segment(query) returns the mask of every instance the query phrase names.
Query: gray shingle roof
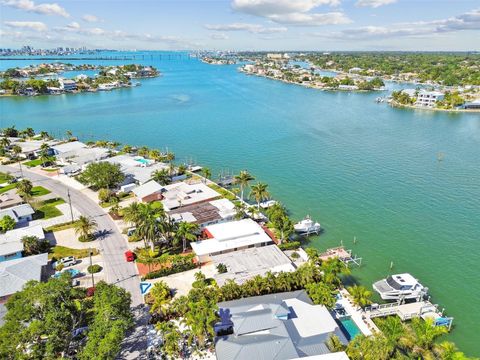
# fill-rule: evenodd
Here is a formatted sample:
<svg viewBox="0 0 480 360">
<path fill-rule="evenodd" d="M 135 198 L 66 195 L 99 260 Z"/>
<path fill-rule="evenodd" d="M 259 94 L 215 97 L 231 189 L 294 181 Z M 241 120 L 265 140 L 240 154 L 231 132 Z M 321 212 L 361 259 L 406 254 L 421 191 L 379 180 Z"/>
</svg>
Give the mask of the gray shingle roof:
<svg viewBox="0 0 480 360">
<path fill-rule="evenodd" d="M 7 296 L 21 290 L 26 282 L 33 280 L 41 281 L 42 267 L 48 263 L 48 253 L 36 255 L 23 258 L 0 262 L 0 297 Z"/>
</svg>

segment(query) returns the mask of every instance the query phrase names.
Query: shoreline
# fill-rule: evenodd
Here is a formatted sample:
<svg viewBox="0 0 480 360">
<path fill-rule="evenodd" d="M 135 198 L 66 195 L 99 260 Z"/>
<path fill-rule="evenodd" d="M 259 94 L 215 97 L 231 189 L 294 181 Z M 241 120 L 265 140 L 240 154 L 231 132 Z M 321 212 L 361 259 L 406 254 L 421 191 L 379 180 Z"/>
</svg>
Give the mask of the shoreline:
<svg viewBox="0 0 480 360">
<path fill-rule="evenodd" d="M 480 109 L 445 109 L 439 108 L 421 107 L 413 105 L 411 105 L 401 104 L 397 102 L 392 100 L 387 104 L 394 108 L 401 108 L 417 110 L 439 111 L 449 113 L 480 113 Z"/>
</svg>

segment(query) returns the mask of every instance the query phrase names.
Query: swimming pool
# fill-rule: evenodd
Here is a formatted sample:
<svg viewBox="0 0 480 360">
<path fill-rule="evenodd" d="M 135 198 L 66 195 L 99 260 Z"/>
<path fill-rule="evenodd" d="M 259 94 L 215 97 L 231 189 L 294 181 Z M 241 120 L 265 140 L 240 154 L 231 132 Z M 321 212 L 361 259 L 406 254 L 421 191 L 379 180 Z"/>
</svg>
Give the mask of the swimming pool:
<svg viewBox="0 0 480 360">
<path fill-rule="evenodd" d="M 141 158 L 136 158 L 135 161 L 139 162 L 139 163 L 147 165 L 149 164 L 149 160 Z"/>
<path fill-rule="evenodd" d="M 340 320 L 339 319 L 339 324 L 342 331 L 346 337 L 348 341 L 349 341 L 355 337 L 356 335 L 361 334 L 361 332 L 355 323 L 351 318 L 344 318 Z"/>
</svg>

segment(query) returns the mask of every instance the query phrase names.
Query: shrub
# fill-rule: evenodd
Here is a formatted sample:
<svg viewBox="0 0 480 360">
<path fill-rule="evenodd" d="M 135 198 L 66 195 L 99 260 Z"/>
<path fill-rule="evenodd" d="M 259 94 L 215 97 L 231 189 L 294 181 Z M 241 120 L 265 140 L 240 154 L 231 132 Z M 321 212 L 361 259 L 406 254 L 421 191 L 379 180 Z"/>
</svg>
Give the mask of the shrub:
<svg viewBox="0 0 480 360">
<path fill-rule="evenodd" d="M 100 272 L 102 269 L 102 267 L 101 266 L 97 264 L 89 265 L 87 269 L 88 273 L 92 274 Z"/>
<path fill-rule="evenodd" d="M 296 251 L 292 253 L 291 256 L 292 259 L 298 259 L 300 256 Z"/>
<path fill-rule="evenodd" d="M 216 268 L 217 268 L 218 273 L 221 274 L 226 273 L 228 270 L 226 265 L 222 263 L 218 264 Z"/>
<path fill-rule="evenodd" d="M 78 237 L 78 240 L 81 242 L 89 242 L 95 240 L 95 236 L 94 235 L 84 236 L 86 235 L 82 235 Z"/>
<path fill-rule="evenodd" d="M 142 277 L 142 281 L 144 280 L 153 279 L 178 273 L 194 269 L 197 266 L 192 262 L 188 263 L 187 263 L 170 267 L 151 272 Z"/>
<path fill-rule="evenodd" d="M 103 188 L 98 191 L 98 198 L 100 202 L 104 203 L 109 201 L 112 195 L 110 191 L 107 189 Z"/>
<path fill-rule="evenodd" d="M 286 242 L 279 245 L 278 246 L 282 251 L 289 250 L 295 250 L 299 248 L 301 244 L 297 241 L 294 241 L 290 242 Z"/>
<path fill-rule="evenodd" d="M 60 271 L 64 269 L 64 264 L 58 264 L 57 266 L 56 264 L 55 270 Z"/>
</svg>

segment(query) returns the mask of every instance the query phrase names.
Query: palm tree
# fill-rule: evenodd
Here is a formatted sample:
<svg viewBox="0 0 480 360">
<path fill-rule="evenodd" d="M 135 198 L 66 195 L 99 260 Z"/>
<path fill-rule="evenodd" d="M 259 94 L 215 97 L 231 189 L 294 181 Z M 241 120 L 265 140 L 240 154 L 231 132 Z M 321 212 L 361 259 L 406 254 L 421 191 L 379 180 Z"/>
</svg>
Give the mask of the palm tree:
<svg viewBox="0 0 480 360">
<path fill-rule="evenodd" d="M 170 289 L 167 284 L 163 281 L 158 281 L 160 282 L 155 283 L 150 291 L 147 296 L 147 301 L 150 305 L 150 313 L 158 313 L 162 317 L 164 316 L 167 310 L 169 304 L 172 298 L 171 294 Z"/>
<path fill-rule="evenodd" d="M 6 148 L 8 148 L 9 147 L 11 143 L 8 137 L 5 136 L 0 139 L 0 147 L 6 150 Z"/>
<path fill-rule="evenodd" d="M 209 179 L 210 178 L 212 174 L 211 173 L 210 169 L 205 167 L 203 168 L 202 169 L 202 173 L 204 178 L 204 182 L 206 185 L 207 179 Z"/>
<path fill-rule="evenodd" d="M 249 174 L 247 170 L 242 170 L 244 171 L 240 171 L 240 173 L 234 177 L 236 183 L 238 183 L 240 187 L 241 199 L 243 202 L 244 198 L 244 191 L 246 187 L 248 187 L 250 181 L 254 180 L 255 178 L 251 175 Z"/>
<path fill-rule="evenodd" d="M 49 132 L 43 131 L 40 132 L 40 137 L 44 140 L 49 138 L 51 136 L 47 133 Z"/>
<path fill-rule="evenodd" d="M 18 145 L 15 145 L 12 147 L 12 151 L 16 159 L 18 159 L 18 155 L 22 152 L 22 148 Z"/>
<path fill-rule="evenodd" d="M 350 287 L 347 289 L 350 294 L 351 295 L 353 300 L 353 304 L 362 308 L 372 303 L 370 299 L 372 295 L 372 292 L 368 290 L 363 286 L 353 285 L 355 286 Z"/>
<path fill-rule="evenodd" d="M 47 143 L 43 143 L 40 148 L 40 159 L 42 162 L 42 167 L 45 167 L 45 163 L 50 160 L 48 154 L 50 148 L 48 144 Z"/>
<path fill-rule="evenodd" d="M 152 179 L 159 183 L 161 185 L 167 185 L 171 183 L 171 178 L 167 169 L 163 169 L 159 170 L 155 170 L 152 175 Z"/>
<path fill-rule="evenodd" d="M 182 240 L 183 242 L 183 252 L 187 251 L 186 250 L 186 247 L 187 241 L 191 242 L 197 240 L 197 235 L 195 234 L 199 231 L 199 227 L 198 224 L 185 222 L 180 222 L 178 226 L 178 228 L 176 232 L 176 236 L 177 238 Z"/>
<path fill-rule="evenodd" d="M 418 347 L 420 347 L 421 351 L 428 351 L 432 349 L 436 338 L 448 332 L 447 328 L 443 326 L 435 326 L 432 318 L 424 319 L 414 318 L 411 323 L 411 326 L 416 340 L 415 342 Z"/>
<path fill-rule="evenodd" d="M 92 232 L 97 228 L 97 224 L 95 220 L 92 218 L 87 216 L 81 215 L 78 220 L 75 224 L 74 226 L 75 232 L 79 236 L 79 240 L 82 241 L 86 241 L 92 238 Z"/>
<path fill-rule="evenodd" d="M 66 134 L 68 139 L 71 139 L 73 135 L 72 131 L 68 130 L 67 129 Z"/>
<path fill-rule="evenodd" d="M 260 209 L 260 202 L 266 200 L 270 197 L 270 195 L 267 189 L 268 185 L 264 183 L 257 183 L 251 187 L 251 190 L 250 197 L 253 197 L 257 203 L 257 208 Z"/>
<path fill-rule="evenodd" d="M 28 203 L 32 196 L 32 190 L 33 186 L 31 181 L 27 179 L 23 179 L 17 183 L 17 190 L 20 196 Z"/>
<path fill-rule="evenodd" d="M 131 153 L 133 151 L 133 147 L 130 145 L 126 144 L 125 146 L 124 144 L 122 151 L 123 149 L 123 152 L 127 153 Z"/>
<path fill-rule="evenodd" d="M 157 149 L 153 149 L 149 151 L 148 157 L 156 161 L 161 158 L 161 154 L 159 150 Z"/>
</svg>

